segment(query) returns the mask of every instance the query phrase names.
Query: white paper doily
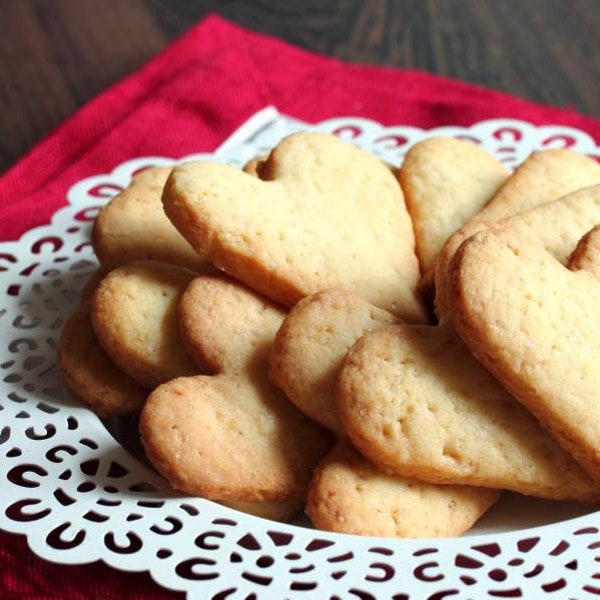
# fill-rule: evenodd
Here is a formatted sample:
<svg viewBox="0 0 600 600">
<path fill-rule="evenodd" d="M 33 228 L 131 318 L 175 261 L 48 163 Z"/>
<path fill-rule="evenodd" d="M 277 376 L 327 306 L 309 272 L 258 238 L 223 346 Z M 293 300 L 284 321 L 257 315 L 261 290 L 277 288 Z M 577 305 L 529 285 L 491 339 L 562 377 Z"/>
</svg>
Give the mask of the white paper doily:
<svg viewBox="0 0 600 600">
<path fill-rule="evenodd" d="M 175 164 L 172 158 L 145 156 L 117 166 L 111 172 L 80 181 L 68 191 L 68 205 L 56 212 L 50 225 L 27 232 L 19 241 L 0 243 L 0 390 L 0 529 L 25 534 L 33 551 L 41 557 L 64 564 L 87 563 L 100 559 L 119 570 L 148 571 L 159 584 L 197 599 L 351 599 L 436 600 L 444 598 L 591 598 L 600 596 L 600 514 L 571 505 L 528 500 L 509 494 L 468 536 L 441 540 L 394 540 L 332 534 L 255 518 L 209 502 L 172 492 L 163 480 L 114 439 L 103 423 L 64 391 L 59 380 L 54 352 L 62 324 L 75 307 L 82 284 L 97 265 L 89 243 L 91 224 L 99 207 L 128 184 L 133 173 L 147 166 Z M 468 128 L 446 127 L 427 131 L 405 126 L 385 127 L 366 119 L 347 117 L 325 121 L 309 128 L 335 133 L 391 163 L 399 165 L 409 145 L 434 134 L 474 139 L 510 166 L 518 165 L 533 149 L 569 147 L 598 159 L 600 150 L 588 134 L 561 126 L 534 126 L 523 121 L 497 120 L 482 122 Z M 255 115 L 213 154 L 194 155 L 185 159 L 216 159 L 239 165 L 272 147 L 283 135 L 309 126 L 280 115 L 271 107 Z M 134 422 L 122 421 L 119 428 L 136 427 Z"/>
</svg>

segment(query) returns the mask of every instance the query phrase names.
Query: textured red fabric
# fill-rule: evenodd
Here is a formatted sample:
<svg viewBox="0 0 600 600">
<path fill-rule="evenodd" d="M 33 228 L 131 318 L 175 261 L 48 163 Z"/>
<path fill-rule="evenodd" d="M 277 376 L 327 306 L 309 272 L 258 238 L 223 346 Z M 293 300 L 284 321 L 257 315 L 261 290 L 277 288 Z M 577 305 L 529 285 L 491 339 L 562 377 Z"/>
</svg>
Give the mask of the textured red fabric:
<svg viewBox="0 0 600 600">
<path fill-rule="evenodd" d="M 16 239 L 29 228 L 48 223 L 55 210 L 66 203 L 66 192 L 73 183 L 87 176 L 107 172 L 123 161 L 138 156 L 159 155 L 175 157 L 213 149 L 252 114 L 270 104 L 282 112 L 310 122 L 336 116 L 354 115 L 371 118 L 384 124 L 413 125 L 425 128 L 450 124 L 467 126 L 487 118 L 518 118 L 537 124 L 561 124 L 587 131 L 596 141 L 600 140 L 600 122 L 571 110 L 539 105 L 498 92 L 420 72 L 351 64 L 303 51 L 281 41 L 240 28 L 216 16 L 211 15 L 142 68 L 83 107 L 0 178 L 0 240 Z M 182 597 L 157 587 L 145 574 L 123 574 L 98 563 L 82 566 L 53 565 L 35 557 L 21 536 L 0 533 L 0 597 L 4 599 L 143 599 Z"/>
<path fill-rule="evenodd" d="M 388 125 L 400 124 L 430 127 L 449 124 L 469 125 L 486 118 L 521 118 L 536 124 L 560 124 L 580 128 L 600 140 L 600 122 L 570 110 L 538 105 L 491 90 L 421 72 L 350 64 L 310 53 L 269 37 L 243 29 L 212 15 L 174 43 L 139 71 L 97 97 L 59 127 L 0 179 L 1 216 L 0 239 L 14 239 L 31 227 L 47 223 L 55 210 L 64 203 L 67 189 L 79 179 L 103 172 L 132 157 L 155 154 L 176 157 L 193 152 L 213 150 L 222 140 L 253 113 L 268 105 L 275 105 L 281 112 L 312 122 L 335 116 L 355 115 L 371 118 Z"/>
</svg>

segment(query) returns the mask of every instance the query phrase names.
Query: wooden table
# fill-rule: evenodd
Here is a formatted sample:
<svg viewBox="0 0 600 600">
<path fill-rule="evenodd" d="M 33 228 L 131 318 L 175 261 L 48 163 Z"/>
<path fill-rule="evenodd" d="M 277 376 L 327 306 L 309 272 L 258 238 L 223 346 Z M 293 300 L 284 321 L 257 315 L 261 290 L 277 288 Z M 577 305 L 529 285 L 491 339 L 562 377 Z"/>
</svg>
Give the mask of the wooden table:
<svg viewBox="0 0 600 600">
<path fill-rule="evenodd" d="M 6 169 L 54 127 L 95 95 L 136 69 L 209 12 L 217 12 L 240 25 L 277 36 L 299 46 L 351 61 L 420 69 L 499 89 L 534 101 L 573 108 L 585 114 L 600 117 L 600 62 L 598 51 L 600 32 L 600 2 L 596 0 L 306 0 L 299 2 L 267 0 L 1 0 L 0 11 L 0 173 Z"/>
<path fill-rule="evenodd" d="M 53 128 L 97 94 L 134 71 L 207 14 L 214 11 L 240 25 L 284 39 L 304 48 L 354 62 L 420 69 L 502 90 L 534 101 L 573 108 L 588 115 L 600 117 L 600 60 L 597 53 L 600 36 L 600 0 L 305 0 L 301 2 L 271 0 L 0 0 L 0 174 L 6 170 Z"/>
<path fill-rule="evenodd" d="M 600 34 L 600 2 L 593 0 L 306 0 L 297 3 L 272 0 L 203 0 L 1 0 L 0 11 L 0 173 L 6 169 L 63 119 L 104 89 L 136 69 L 209 12 L 217 12 L 240 25 L 277 36 L 298 46 L 351 61 L 420 69 L 502 90 L 534 101 L 573 108 L 587 115 L 600 116 L 600 60 L 597 53 Z"/>
</svg>

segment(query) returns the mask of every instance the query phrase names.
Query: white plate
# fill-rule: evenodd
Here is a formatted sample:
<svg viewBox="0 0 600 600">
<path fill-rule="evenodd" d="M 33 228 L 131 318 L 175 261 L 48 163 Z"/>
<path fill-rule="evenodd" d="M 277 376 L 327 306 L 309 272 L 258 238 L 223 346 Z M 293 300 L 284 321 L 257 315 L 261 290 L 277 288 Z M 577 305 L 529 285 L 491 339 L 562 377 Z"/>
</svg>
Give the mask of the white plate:
<svg viewBox="0 0 600 600">
<path fill-rule="evenodd" d="M 129 160 L 107 173 L 79 181 L 68 193 L 68 205 L 56 212 L 50 224 L 28 232 L 17 242 L 0 243 L 0 379 L 0 528 L 26 535 L 33 552 L 49 560 L 69 564 L 103 561 L 119 570 L 146 571 L 165 588 L 187 592 L 190 598 L 360 598 L 426 599 L 457 598 L 588 598 L 600 596 L 600 514 L 571 504 L 536 501 L 509 494 L 467 535 L 455 539 L 411 540 L 371 538 L 331 534 L 296 525 L 285 525 L 245 515 L 204 500 L 176 494 L 136 456 L 139 449 L 124 446 L 127 432 L 135 432 L 136 422 L 124 420 L 111 429 L 124 443 L 119 443 L 97 417 L 74 400 L 62 389 L 56 367 L 55 350 L 60 328 L 76 304 L 81 285 L 97 265 L 89 243 L 91 223 L 99 207 L 130 182 L 132 174 L 145 166 L 175 164 L 172 158 L 150 157 Z M 366 119 L 347 117 L 325 121 L 310 128 L 334 133 L 396 165 L 413 142 L 439 134 L 473 139 L 513 167 L 535 149 L 568 147 L 598 158 L 600 150 L 588 134 L 561 126 L 537 126 L 517 120 L 484 121 L 469 127 L 445 127 L 427 131 L 405 126 L 386 127 Z M 185 157 L 222 160 L 238 165 L 266 150 L 291 131 L 309 127 L 268 108 L 254 116 L 214 153 Z"/>
</svg>

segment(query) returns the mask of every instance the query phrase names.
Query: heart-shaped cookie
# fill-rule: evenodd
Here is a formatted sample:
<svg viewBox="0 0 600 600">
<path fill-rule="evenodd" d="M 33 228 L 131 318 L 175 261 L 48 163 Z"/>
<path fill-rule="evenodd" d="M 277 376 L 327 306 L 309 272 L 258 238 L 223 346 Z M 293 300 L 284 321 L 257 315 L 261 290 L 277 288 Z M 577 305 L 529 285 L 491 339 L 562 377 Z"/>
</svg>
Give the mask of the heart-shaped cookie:
<svg viewBox="0 0 600 600">
<path fill-rule="evenodd" d="M 412 146 L 407 153 L 399 173 L 400 181 L 414 226 L 416 241 L 416 249 L 422 273 L 427 274 L 446 239 L 485 206 L 509 176 L 509 170 L 490 153 L 480 146 L 470 141 L 445 137 L 434 137 L 422 141 Z"/>
<path fill-rule="evenodd" d="M 155 260 L 185 266 L 197 272 L 209 272 L 214 270 L 207 259 L 194 251 L 165 215 L 161 201 L 162 191 L 171 169 L 167 167 L 150 167 L 136 174 L 129 185 L 102 208 L 94 222 L 92 233 L 92 244 L 96 255 L 103 266 L 109 270 L 128 262 L 140 260 Z"/>
<path fill-rule="evenodd" d="M 600 480 L 600 372 L 598 366 L 600 359 L 600 282 L 595 275 L 584 270 L 573 272 L 554 259 L 537 240 L 525 237 L 511 229 L 499 227 L 478 233 L 461 245 L 452 262 L 447 290 L 453 307 L 453 318 L 457 331 L 481 361 L 538 419 L 586 470 L 595 480 Z"/>
<path fill-rule="evenodd" d="M 113 270 L 100 281 L 93 295 L 91 303 L 91 317 L 94 330 L 102 347 L 119 367 L 142 386 L 149 389 L 178 376 L 195 374 L 203 371 L 185 351 L 179 332 L 177 313 L 178 300 L 187 285 L 197 274 L 184 267 L 156 261 L 135 261 L 121 266 Z"/>
<path fill-rule="evenodd" d="M 278 332 L 270 354 L 271 374 L 274 380 L 303 412 L 332 431 L 338 439 L 335 448 L 318 464 L 310 484 L 306 510 L 316 526 L 325 530 L 364 535 L 419 537 L 458 535 L 468 529 L 499 497 L 500 491 L 462 485 L 454 486 L 425 483 L 411 478 L 385 473 L 358 453 L 351 445 L 336 413 L 335 388 L 340 366 L 348 349 L 363 334 L 386 324 L 399 322 L 392 314 L 374 306 L 359 296 L 343 290 L 326 290 L 302 299 L 287 315 Z"/>
<path fill-rule="evenodd" d="M 464 225 L 448 238 L 438 255 L 436 262 L 435 283 L 436 287 L 435 300 L 438 316 L 443 312 L 444 296 L 444 278 L 454 254 L 463 241 L 478 231 L 497 221 L 540 206 L 587 187 L 600 184 L 600 164 L 592 158 L 567 149 L 542 151 L 531 154 L 504 183 L 486 206 Z M 573 210 L 572 215 L 577 216 L 577 210 Z M 553 218 L 549 213 L 545 218 Z"/>
<path fill-rule="evenodd" d="M 193 247 L 220 268 L 270 299 L 289 307 L 306 295 L 331 287 L 341 287 L 362 295 L 374 304 L 412 321 L 425 321 L 425 312 L 417 293 L 419 273 L 413 230 L 400 186 L 391 172 L 380 160 L 328 134 L 304 132 L 291 135 L 278 144 L 261 166 L 259 179 L 229 165 L 196 162 L 180 165 L 173 170 L 162 193 L 165 213 Z"/>
<path fill-rule="evenodd" d="M 283 502 L 304 499 L 312 470 L 331 445 L 330 436 L 302 414 L 268 379 L 268 355 L 273 338 L 285 315 L 283 310 L 233 279 L 223 276 L 200 276 L 190 284 L 181 298 L 179 311 L 182 333 L 193 356 L 214 368 L 217 374 L 212 376 L 181 377 L 161 385 L 150 394 L 143 408 L 140 421 L 142 440 L 151 461 L 173 486 L 188 493 L 218 501 Z"/>
<path fill-rule="evenodd" d="M 600 489 L 520 404 L 478 362 L 450 326 L 389 325 L 363 336 L 350 350 L 341 369 L 338 385 L 338 406 L 341 420 L 355 446 L 374 463 L 384 470 L 435 483 L 465 484 L 501 489 L 552 499 L 565 499 L 595 502 L 600 498 Z"/>
<path fill-rule="evenodd" d="M 582 235 L 600 221 L 600 184 L 577 190 L 553 201 L 547 202 L 498 221 L 498 225 L 512 229 L 527 237 L 535 238 L 549 253 L 563 264 L 567 264 L 575 246 Z M 447 305 L 446 293 L 447 277 L 452 257 L 459 244 L 454 248 L 459 239 L 463 240 L 490 226 L 473 220 L 462 228 L 456 237 L 451 238 L 438 257 L 436 272 L 436 311 L 441 323 L 452 317 Z"/>
<path fill-rule="evenodd" d="M 388 469 L 435 481 L 464 481 L 475 484 L 509 488 L 523 493 L 554 498 L 575 498 L 586 501 L 597 501 L 600 490 L 578 466 L 539 425 L 473 357 L 454 329 L 450 312 L 452 295 L 445 294 L 444 276 L 438 286 L 440 326 L 432 327 L 399 325 L 379 330 L 361 340 L 351 351 L 342 369 L 340 380 L 340 409 L 350 436 L 358 447 L 375 462 Z M 593 186 L 497 222 L 537 241 L 563 263 L 579 239 L 594 223 L 600 221 L 600 186 Z M 431 403 L 431 411 L 424 410 Z"/>
<path fill-rule="evenodd" d="M 500 491 L 463 485 L 434 485 L 415 479 L 387 474 L 378 469 L 354 449 L 348 440 L 339 440 L 333 450 L 318 464 L 309 488 L 306 511 L 317 528 L 335 532 L 374 536 L 419 538 L 456 536 L 466 532 L 500 497 Z"/>
</svg>

